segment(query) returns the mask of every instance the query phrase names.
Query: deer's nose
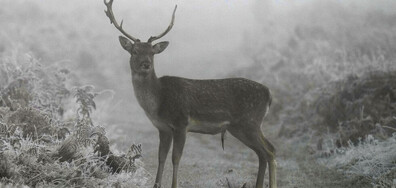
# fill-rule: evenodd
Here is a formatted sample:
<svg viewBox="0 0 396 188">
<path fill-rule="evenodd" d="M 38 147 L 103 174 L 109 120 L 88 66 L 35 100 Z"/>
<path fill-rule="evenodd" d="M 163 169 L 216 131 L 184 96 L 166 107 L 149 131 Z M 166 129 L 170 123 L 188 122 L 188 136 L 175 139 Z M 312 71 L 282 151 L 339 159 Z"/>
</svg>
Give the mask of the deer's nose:
<svg viewBox="0 0 396 188">
<path fill-rule="evenodd" d="M 151 67 L 149 62 L 147 61 L 146 61 L 142 63 L 141 66 L 142 69 L 149 69 Z"/>
</svg>

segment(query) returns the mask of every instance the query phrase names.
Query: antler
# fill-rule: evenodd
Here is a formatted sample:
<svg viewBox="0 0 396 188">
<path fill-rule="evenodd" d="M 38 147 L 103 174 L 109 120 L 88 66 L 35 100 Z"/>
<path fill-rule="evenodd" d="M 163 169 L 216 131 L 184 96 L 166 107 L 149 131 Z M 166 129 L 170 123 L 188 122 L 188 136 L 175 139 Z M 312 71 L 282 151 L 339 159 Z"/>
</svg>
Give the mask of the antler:
<svg viewBox="0 0 396 188">
<path fill-rule="evenodd" d="M 171 22 L 168 27 L 164 32 L 157 36 L 152 36 L 148 39 L 148 43 L 150 43 L 155 40 L 159 39 L 166 35 L 172 28 L 174 24 L 175 14 L 177 7 L 177 6 L 176 4 L 173 12 L 172 17 L 172 18 Z"/>
<path fill-rule="evenodd" d="M 140 42 L 140 40 L 130 35 L 124 31 L 122 27 L 123 23 L 123 19 L 120 24 L 120 26 L 117 22 L 115 18 L 112 10 L 112 6 L 113 0 L 111 0 L 108 2 L 105 1 L 107 0 L 104 0 L 104 4 L 105 4 L 107 8 L 107 12 L 105 9 L 105 13 L 108 18 L 109 16 L 110 22 L 110 23 L 114 25 L 118 30 L 128 38 L 135 42 Z"/>
</svg>

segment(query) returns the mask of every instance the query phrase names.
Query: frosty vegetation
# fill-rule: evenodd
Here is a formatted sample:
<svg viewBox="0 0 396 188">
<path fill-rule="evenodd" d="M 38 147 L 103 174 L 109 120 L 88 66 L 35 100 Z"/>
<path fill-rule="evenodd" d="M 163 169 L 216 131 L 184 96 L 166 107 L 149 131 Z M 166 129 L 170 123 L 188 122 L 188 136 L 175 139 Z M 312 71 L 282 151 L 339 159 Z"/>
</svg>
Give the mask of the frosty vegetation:
<svg viewBox="0 0 396 188">
<path fill-rule="evenodd" d="M 17 56 L 8 56 L 2 57 L 0 67 L 1 76 L 0 121 L 1 148 L 0 153 L 0 175 L 2 179 L 2 184 L 25 185 L 36 187 L 76 186 L 81 187 L 101 187 L 120 186 L 127 187 L 140 186 L 146 183 L 147 175 L 139 159 L 142 151 L 141 145 L 132 145 L 128 152 L 115 154 L 110 151 L 110 144 L 104 127 L 96 125 L 90 115 L 97 108 L 94 99 L 97 94 L 92 86 L 85 86 L 69 88 L 68 81 L 69 70 L 59 67 L 45 67 L 37 60 L 28 54 L 17 54 Z M 74 115 L 65 118 L 64 114 L 69 111 L 74 111 Z M 73 105 L 78 108 L 67 109 Z"/>
<path fill-rule="evenodd" d="M 301 152 L 305 159 L 317 160 L 319 166 L 310 168 L 322 168 L 322 164 L 329 169 L 335 169 L 354 183 L 336 185 L 343 187 L 358 186 L 390 187 L 396 184 L 396 149 L 395 145 L 396 127 L 396 48 L 391 44 L 396 42 L 395 34 L 396 24 L 395 19 L 395 12 L 387 12 L 386 7 L 367 9 L 361 11 L 354 9 L 350 6 L 329 2 L 318 2 L 289 11 L 288 20 L 280 20 L 274 25 L 270 25 L 272 18 L 261 18 L 265 23 L 262 30 L 264 37 L 260 37 L 257 41 L 257 35 L 248 36 L 254 45 L 248 52 L 254 63 L 249 69 L 232 74 L 261 80 L 273 90 L 275 100 L 270 119 L 279 125 L 278 135 L 282 140 L 290 143 L 290 147 L 298 150 L 288 151 L 289 156 Z M 368 3 L 368 5 L 360 5 L 373 7 L 385 5 Z M 285 33 L 273 34 L 281 29 L 286 29 Z M 276 37 L 266 37 L 270 35 Z"/>
</svg>

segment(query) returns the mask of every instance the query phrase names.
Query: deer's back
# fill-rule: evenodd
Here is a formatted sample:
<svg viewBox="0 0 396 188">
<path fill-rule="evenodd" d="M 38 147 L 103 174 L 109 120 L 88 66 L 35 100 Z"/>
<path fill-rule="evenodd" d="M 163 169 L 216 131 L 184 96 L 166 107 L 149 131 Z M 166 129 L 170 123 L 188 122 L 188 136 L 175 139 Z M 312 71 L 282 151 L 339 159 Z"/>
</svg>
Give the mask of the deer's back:
<svg viewBox="0 0 396 188">
<path fill-rule="evenodd" d="M 235 78 L 208 80 L 196 80 L 177 77 L 165 76 L 160 78 L 161 86 L 159 112 L 158 112 L 161 117 L 173 122 L 179 120 L 183 121 L 188 117 L 193 117 L 197 119 L 204 119 L 207 121 L 221 122 L 219 121 L 229 121 L 238 117 L 248 114 L 252 112 L 265 113 L 266 107 L 267 109 L 271 102 L 271 96 L 268 88 L 256 82 L 242 78 Z"/>
</svg>

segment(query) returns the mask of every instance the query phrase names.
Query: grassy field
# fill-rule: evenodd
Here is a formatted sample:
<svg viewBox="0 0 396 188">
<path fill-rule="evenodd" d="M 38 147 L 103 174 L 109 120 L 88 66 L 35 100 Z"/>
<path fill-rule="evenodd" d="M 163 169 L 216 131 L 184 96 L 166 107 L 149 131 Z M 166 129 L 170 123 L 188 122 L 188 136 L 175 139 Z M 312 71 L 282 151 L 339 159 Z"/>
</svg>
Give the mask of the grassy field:
<svg viewBox="0 0 396 188">
<path fill-rule="evenodd" d="M 126 28 L 138 36 L 146 38 L 166 28 L 174 4 L 178 4 L 175 28 L 164 38 L 171 42 L 170 48 L 156 58 L 157 75 L 173 75 L 195 78 L 245 77 L 267 85 L 273 94 L 273 105 L 261 129 L 277 148 L 278 176 L 278 187 L 294 188 L 339 187 L 396 187 L 396 3 L 385 1 L 351 1 L 347 3 L 338 1 L 224 1 L 182 2 L 176 1 L 172 3 L 145 1 L 128 2 L 115 0 L 114 7 L 118 19 L 124 18 Z M 0 2 L 0 100 L 0 187 L 153 187 L 157 165 L 158 134 L 134 99 L 127 54 L 119 45 L 117 32 L 103 12 L 105 7 L 102 1 L 49 1 L 5 0 Z M 244 183 L 253 188 L 257 174 L 258 160 L 254 152 L 227 133 L 224 152 L 221 147 L 220 135 L 213 136 L 189 133 L 180 167 L 179 184 L 180 188 L 201 187 L 241 188 Z M 172 171 L 171 159 L 167 159 L 162 186 L 170 188 Z"/>
</svg>

